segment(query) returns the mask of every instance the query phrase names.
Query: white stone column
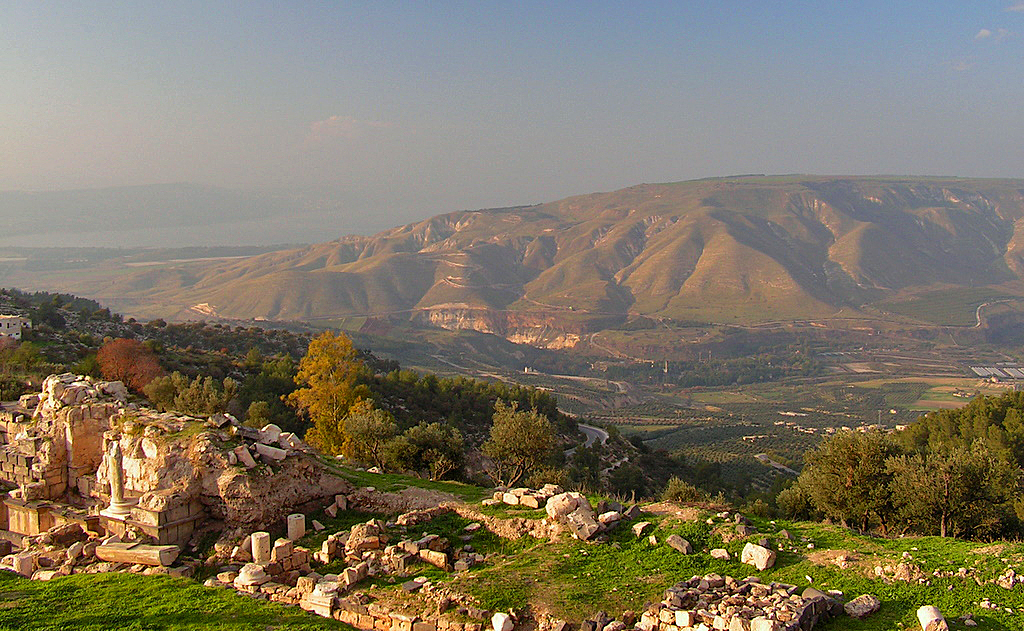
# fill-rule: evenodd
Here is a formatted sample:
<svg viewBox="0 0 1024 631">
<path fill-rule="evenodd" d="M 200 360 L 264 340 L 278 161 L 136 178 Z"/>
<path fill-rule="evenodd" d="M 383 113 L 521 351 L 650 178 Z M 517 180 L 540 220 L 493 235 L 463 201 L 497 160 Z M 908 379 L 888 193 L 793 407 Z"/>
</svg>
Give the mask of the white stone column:
<svg viewBox="0 0 1024 631">
<path fill-rule="evenodd" d="M 270 533 L 263 531 L 253 532 L 251 536 L 253 561 L 258 564 L 269 564 L 271 559 L 271 546 Z"/>
<path fill-rule="evenodd" d="M 294 542 L 303 537 L 306 531 L 306 519 L 304 514 L 300 514 L 292 514 L 287 517 L 287 535 L 288 539 Z"/>
</svg>

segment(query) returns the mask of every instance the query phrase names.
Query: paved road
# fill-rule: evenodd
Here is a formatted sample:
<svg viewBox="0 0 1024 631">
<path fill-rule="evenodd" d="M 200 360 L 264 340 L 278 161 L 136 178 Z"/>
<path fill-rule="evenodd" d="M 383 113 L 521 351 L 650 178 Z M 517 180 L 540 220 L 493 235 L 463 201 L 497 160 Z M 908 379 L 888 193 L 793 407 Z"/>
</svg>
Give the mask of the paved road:
<svg viewBox="0 0 1024 631">
<path fill-rule="evenodd" d="M 600 440 L 601 444 L 603 445 L 608 441 L 609 435 L 607 431 L 596 427 L 584 424 L 578 424 L 579 430 L 586 435 L 585 447 L 591 447 L 596 440 Z"/>
<path fill-rule="evenodd" d="M 601 444 L 605 444 L 609 437 L 606 431 L 596 427 L 580 423 L 578 427 L 582 433 L 586 436 L 585 446 L 590 447 L 599 439 Z M 570 457 L 576 452 L 576 446 L 564 451 L 566 457 Z"/>
</svg>

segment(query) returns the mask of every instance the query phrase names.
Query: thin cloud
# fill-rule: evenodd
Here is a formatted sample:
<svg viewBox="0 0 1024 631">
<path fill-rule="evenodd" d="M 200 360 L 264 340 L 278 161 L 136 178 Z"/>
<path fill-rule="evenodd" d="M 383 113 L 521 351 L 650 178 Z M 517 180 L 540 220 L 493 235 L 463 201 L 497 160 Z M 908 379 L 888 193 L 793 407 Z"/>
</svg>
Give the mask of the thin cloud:
<svg viewBox="0 0 1024 631">
<path fill-rule="evenodd" d="M 1005 12 L 1024 12 L 1024 2 L 1019 2 L 1015 4 L 1007 7 L 1006 6 Z"/>
<path fill-rule="evenodd" d="M 996 29 L 995 31 L 985 28 L 981 28 L 973 38 L 977 41 L 986 40 L 990 39 L 997 42 L 1013 34 L 1009 30 L 1002 28 Z"/>
<path fill-rule="evenodd" d="M 353 139 L 365 136 L 366 134 L 391 127 L 390 123 L 385 122 L 359 119 L 349 116 L 334 115 L 324 119 L 310 123 L 306 139 L 306 145 L 318 145 L 333 139 Z"/>
</svg>

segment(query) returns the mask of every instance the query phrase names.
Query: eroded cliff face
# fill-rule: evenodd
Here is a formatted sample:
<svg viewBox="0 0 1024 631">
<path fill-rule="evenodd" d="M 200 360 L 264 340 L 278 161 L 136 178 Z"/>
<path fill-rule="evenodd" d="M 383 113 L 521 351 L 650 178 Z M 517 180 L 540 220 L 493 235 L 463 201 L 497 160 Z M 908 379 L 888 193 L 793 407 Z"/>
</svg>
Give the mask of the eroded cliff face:
<svg viewBox="0 0 1024 631">
<path fill-rule="evenodd" d="M 469 330 L 496 335 L 518 344 L 527 344 L 541 348 L 554 349 L 574 348 L 593 328 L 593 322 L 574 322 L 569 319 L 573 313 L 503 311 L 459 305 L 441 305 L 417 312 L 412 318 L 414 323 L 452 330 Z"/>
</svg>

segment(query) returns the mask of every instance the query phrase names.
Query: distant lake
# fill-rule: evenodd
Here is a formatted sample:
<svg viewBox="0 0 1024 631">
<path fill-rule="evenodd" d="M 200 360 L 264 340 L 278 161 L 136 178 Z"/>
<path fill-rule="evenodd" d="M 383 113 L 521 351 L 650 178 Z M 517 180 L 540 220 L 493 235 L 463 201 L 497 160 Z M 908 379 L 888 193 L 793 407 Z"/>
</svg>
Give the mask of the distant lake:
<svg viewBox="0 0 1024 631">
<path fill-rule="evenodd" d="M 160 247 L 262 245 L 315 243 L 333 240 L 349 234 L 365 233 L 379 228 L 364 220 L 357 222 L 331 214 L 306 212 L 302 215 L 216 223 L 196 226 L 120 229 L 108 227 L 87 231 L 55 230 L 28 234 L 0 235 L 0 246 L 45 247 Z"/>
</svg>

